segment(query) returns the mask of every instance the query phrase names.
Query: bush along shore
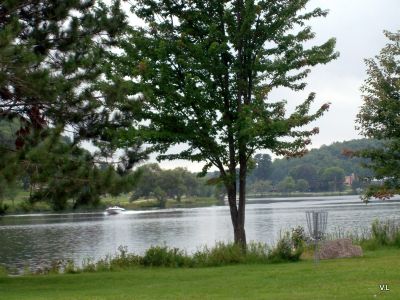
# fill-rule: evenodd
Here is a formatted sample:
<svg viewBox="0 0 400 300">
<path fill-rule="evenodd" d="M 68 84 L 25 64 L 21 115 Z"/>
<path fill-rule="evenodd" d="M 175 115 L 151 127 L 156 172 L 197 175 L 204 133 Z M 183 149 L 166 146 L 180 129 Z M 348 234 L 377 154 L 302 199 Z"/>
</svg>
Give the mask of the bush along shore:
<svg viewBox="0 0 400 300">
<path fill-rule="evenodd" d="M 115 271 L 140 267 L 192 268 L 213 267 L 241 264 L 257 264 L 278 263 L 288 261 L 298 261 L 304 249 L 294 249 L 291 242 L 286 237 L 279 241 L 276 247 L 270 248 L 266 244 L 253 242 L 249 243 L 246 251 L 244 251 L 238 246 L 232 243 L 224 243 L 220 242 L 211 248 L 205 246 L 191 255 L 180 249 L 166 246 L 155 246 L 151 247 L 142 255 L 128 252 L 126 246 L 120 246 L 116 255 L 108 255 L 103 258 L 96 261 L 92 259 L 84 259 L 80 267 L 71 260 L 56 260 L 46 265 L 44 264 L 35 269 L 25 268 L 24 275 L 33 275 L 67 273 L 73 274 L 77 273 L 111 271 Z"/>
<path fill-rule="evenodd" d="M 115 197 L 110 196 L 102 197 L 96 206 L 90 205 L 86 206 L 82 205 L 78 208 L 74 208 L 74 204 L 72 200 L 67 201 L 67 204 L 65 209 L 61 211 L 54 211 L 50 205 L 44 201 L 40 201 L 32 203 L 29 200 L 29 194 L 25 192 L 21 192 L 12 200 L 4 200 L 0 204 L 0 216 L 8 214 L 42 213 L 65 212 L 97 212 L 102 211 L 108 207 L 117 205 L 129 210 L 142 210 L 160 208 L 158 200 L 152 198 L 140 199 L 134 201 L 130 201 L 130 194 L 125 194 Z M 210 206 L 223 205 L 224 203 L 213 197 L 194 197 L 183 197 L 179 202 L 175 199 L 166 199 L 164 208 L 184 208 Z"/>
<path fill-rule="evenodd" d="M 241 264 L 266 264 L 288 262 L 294 262 L 313 257 L 313 245 L 302 227 L 297 227 L 288 232 L 283 233 L 276 244 L 270 247 L 264 243 L 250 241 L 245 252 L 236 244 L 219 242 L 212 248 L 205 246 L 192 254 L 188 254 L 183 250 L 166 246 L 152 246 L 142 255 L 128 252 L 127 247 L 120 246 L 116 255 L 108 255 L 100 260 L 86 259 L 79 265 L 70 260 L 59 260 L 48 263 L 34 269 L 25 267 L 24 274 L 39 274 L 78 273 L 106 271 L 114 271 L 133 268 L 146 267 L 189 268 L 214 267 Z M 400 224 L 393 220 L 380 221 L 376 220 L 372 224 L 371 228 L 360 234 L 348 233 L 338 230 L 331 234 L 327 235 L 327 239 L 331 240 L 344 237 L 351 238 L 354 243 L 361 246 L 364 250 L 371 251 L 389 247 L 400 248 Z M 3 268 L 0 273 L 7 273 Z"/>
<path fill-rule="evenodd" d="M 299 261 L 302 254 L 305 248 L 303 230 L 296 229 L 289 233 L 282 234 L 276 245 L 272 247 L 260 242 L 252 242 L 248 243 L 246 251 L 236 244 L 219 242 L 213 247 L 204 246 L 192 254 L 189 254 L 183 250 L 166 246 L 153 246 L 146 250 L 143 255 L 128 252 L 127 247 L 120 246 L 117 253 L 113 255 L 108 255 L 96 261 L 90 258 L 84 259 L 80 265 L 71 260 L 57 260 L 45 263 L 35 268 L 26 265 L 23 275 L 44 274 L 73 273 L 105 271 L 112 271 L 140 267 L 155 267 L 190 268 L 213 267 L 240 264 L 260 264 L 277 263 L 289 261 Z"/>
</svg>

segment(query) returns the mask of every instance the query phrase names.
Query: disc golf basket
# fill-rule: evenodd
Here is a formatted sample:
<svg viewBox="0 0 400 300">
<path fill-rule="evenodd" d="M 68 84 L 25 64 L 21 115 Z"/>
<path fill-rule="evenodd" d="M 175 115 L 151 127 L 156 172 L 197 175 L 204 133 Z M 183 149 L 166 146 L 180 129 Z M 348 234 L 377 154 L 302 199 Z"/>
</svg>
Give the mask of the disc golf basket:
<svg viewBox="0 0 400 300">
<path fill-rule="evenodd" d="M 314 254 L 314 260 L 316 264 L 318 261 L 319 256 L 318 249 L 318 244 L 324 237 L 325 232 L 326 230 L 328 213 L 325 211 L 306 211 L 307 227 L 312 240 L 313 240 L 315 249 Z"/>
</svg>

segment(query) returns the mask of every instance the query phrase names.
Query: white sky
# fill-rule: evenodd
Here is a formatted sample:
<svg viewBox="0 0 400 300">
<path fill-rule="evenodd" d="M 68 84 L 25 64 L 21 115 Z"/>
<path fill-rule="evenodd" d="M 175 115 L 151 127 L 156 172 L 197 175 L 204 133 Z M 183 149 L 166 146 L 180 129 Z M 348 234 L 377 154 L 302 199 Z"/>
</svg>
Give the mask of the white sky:
<svg viewBox="0 0 400 300">
<path fill-rule="evenodd" d="M 320 127 L 320 134 L 314 137 L 312 147 L 319 147 L 324 144 L 330 144 L 335 141 L 340 141 L 361 138 L 355 130 L 355 117 L 362 103 L 360 88 L 366 76 L 365 58 L 370 58 L 378 54 L 387 42 L 383 34 L 383 30 L 395 31 L 400 29 L 400 0 L 311 0 L 309 8 L 321 7 L 330 11 L 327 17 L 313 20 L 309 22 L 316 35 L 315 44 L 321 43 L 334 36 L 337 40 L 337 49 L 340 53 L 340 57 L 331 63 L 313 68 L 307 80 L 308 85 L 303 92 L 294 93 L 284 89 L 273 91 L 271 99 L 287 99 L 289 110 L 305 99 L 310 92 L 315 92 L 317 96 L 315 104 L 315 109 L 326 102 L 331 102 L 331 109 L 313 125 Z M 176 160 L 172 161 L 164 161 L 159 164 L 164 168 L 172 168 L 180 166 L 186 167 L 191 171 L 200 171 L 203 164 L 196 164 L 186 161 Z"/>
</svg>

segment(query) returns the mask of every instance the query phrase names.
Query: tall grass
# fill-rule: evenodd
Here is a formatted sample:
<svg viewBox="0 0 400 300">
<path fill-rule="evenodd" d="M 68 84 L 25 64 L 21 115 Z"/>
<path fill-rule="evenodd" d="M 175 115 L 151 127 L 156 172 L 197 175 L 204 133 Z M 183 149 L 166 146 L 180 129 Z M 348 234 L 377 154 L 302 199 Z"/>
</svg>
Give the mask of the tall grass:
<svg viewBox="0 0 400 300">
<path fill-rule="evenodd" d="M 365 250 L 374 250 L 385 246 L 389 246 L 400 247 L 400 223 L 396 220 L 392 219 L 388 219 L 382 221 L 374 220 L 370 228 L 365 228 L 360 231 L 346 231 L 338 227 L 331 233 L 327 235 L 327 240 L 332 240 L 340 238 L 350 238 L 354 243 L 359 245 Z"/>
<path fill-rule="evenodd" d="M 390 220 L 382 221 L 375 220 L 372 224 L 369 238 L 365 239 L 365 238 L 360 240 L 360 245 L 364 248 L 370 250 L 374 250 L 383 246 L 391 246 L 400 247 L 400 224 L 394 220 Z"/>
<path fill-rule="evenodd" d="M 240 246 L 232 243 L 226 243 L 219 242 L 214 247 L 210 248 L 206 246 L 200 249 L 193 254 L 192 259 L 194 267 L 204 267 L 219 266 L 243 263 L 268 263 L 270 260 L 270 256 L 272 252 L 270 247 L 263 243 L 251 242 L 247 245 L 245 253 Z"/>
<path fill-rule="evenodd" d="M 310 251 L 311 247 L 306 245 L 310 240 L 305 234 L 304 228 L 298 227 L 288 232 L 281 233 L 276 245 L 272 246 L 258 242 L 249 242 L 245 251 L 233 243 L 218 242 L 214 247 L 203 246 L 192 254 L 188 254 L 183 250 L 166 246 L 154 246 L 147 249 L 143 256 L 128 252 L 127 247 L 120 246 L 116 255 L 107 255 L 97 261 L 90 259 L 84 259 L 80 267 L 71 260 L 65 261 L 61 260 L 52 262 L 47 265 L 42 265 L 32 273 L 37 274 L 94 272 L 103 271 L 113 271 L 122 269 L 142 267 L 170 267 L 174 268 L 183 267 L 212 267 L 237 264 L 266 263 L 274 263 L 294 261 L 298 261 L 305 250 Z M 400 224 L 394 220 L 379 221 L 375 220 L 369 229 L 353 232 L 337 228 L 325 237 L 329 240 L 341 238 L 351 238 L 355 244 L 361 245 L 364 250 L 374 250 L 381 247 L 390 246 L 400 247 Z M 0 275 L 5 272 L 0 270 Z"/>
<path fill-rule="evenodd" d="M 92 259 L 84 259 L 80 266 L 75 264 L 72 260 L 59 260 L 44 264 L 32 271 L 29 267 L 25 272 L 27 274 L 46 274 L 109 271 L 140 267 L 169 267 L 176 268 L 183 267 L 194 268 L 223 266 L 236 264 L 271 263 L 275 263 L 287 261 L 298 261 L 303 250 L 299 245 L 298 237 L 292 233 L 284 233 L 278 241 L 276 246 L 270 247 L 264 243 L 256 242 L 249 242 L 245 251 L 239 246 L 233 243 L 227 243 L 219 242 L 213 247 L 209 247 L 205 246 L 199 249 L 192 254 L 188 254 L 183 250 L 166 246 L 153 246 L 146 250 L 143 256 L 128 252 L 127 247 L 120 246 L 116 255 L 108 255 L 96 261 Z"/>
</svg>

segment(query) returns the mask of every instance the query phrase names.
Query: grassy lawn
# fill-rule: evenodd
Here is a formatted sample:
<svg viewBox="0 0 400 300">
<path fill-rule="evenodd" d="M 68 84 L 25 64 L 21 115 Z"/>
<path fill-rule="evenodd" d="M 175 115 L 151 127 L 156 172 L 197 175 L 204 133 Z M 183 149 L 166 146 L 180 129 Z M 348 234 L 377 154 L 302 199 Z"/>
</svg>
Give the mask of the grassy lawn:
<svg viewBox="0 0 400 300">
<path fill-rule="evenodd" d="M 378 299 L 400 299 L 400 249 L 388 249 L 366 252 L 363 258 L 342 259 L 322 261 L 316 266 L 310 259 L 296 263 L 273 264 L 237 265 L 233 266 L 189 269 L 151 268 L 140 268 L 122 271 L 58 275 L 11 277 L 0 277 L 0 299 L 138 299 Z M 390 291 L 380 291 L 379 284 L 387 284 Z"/>
</svg>

